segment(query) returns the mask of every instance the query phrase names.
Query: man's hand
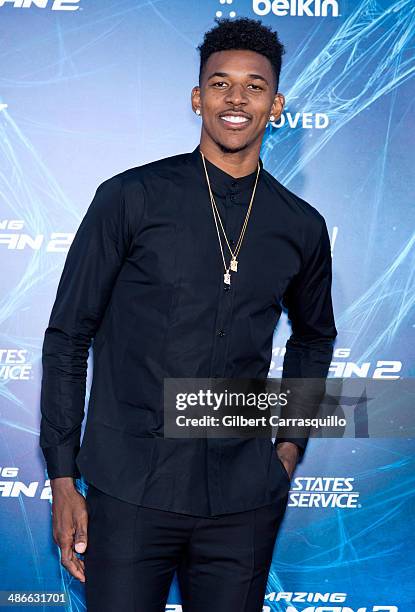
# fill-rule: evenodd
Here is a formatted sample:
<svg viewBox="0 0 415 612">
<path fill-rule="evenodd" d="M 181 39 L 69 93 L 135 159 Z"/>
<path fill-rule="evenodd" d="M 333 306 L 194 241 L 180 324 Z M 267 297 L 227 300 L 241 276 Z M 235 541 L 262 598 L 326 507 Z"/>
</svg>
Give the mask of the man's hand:
<svg viewBox="0 0 415 612">
<path fill-rule="evenodd" d="M 296 467 L 299 455 L 299 448 L 294 442 L 279 442 L 276 447 L 276 451 L 279 458 L 282 462 L 291 480 L 291 478 L 293 473 Z"/>
<path fill-rule="evenodd" d="M 59 547 L 61 551 L 61 563 L 68 571 L 73 576 L 83 582 L 85 582 L 84 566 L 84 561 L 77 557 L 76 553 L 84 553 L 87 546 L 87 532 L 88 516 L 85 498 L 76 490 L 73 477 L 63 477 L 51 479 L 52 495 L 53 499 L 52 508 L 53 536 L 55 542 Z"/>
</svg>

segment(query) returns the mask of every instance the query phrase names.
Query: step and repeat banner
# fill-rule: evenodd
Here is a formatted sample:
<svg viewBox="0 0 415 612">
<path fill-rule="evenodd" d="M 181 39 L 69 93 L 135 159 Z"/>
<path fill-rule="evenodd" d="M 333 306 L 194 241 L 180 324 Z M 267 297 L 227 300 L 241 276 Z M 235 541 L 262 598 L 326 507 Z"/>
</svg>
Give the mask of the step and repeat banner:
<svg viewBox="0 0 415 612">
<path fill-rule="evenodd" d="M 276 29 L 286 48 L 279 89 L 287 98 L 282 119 L 267 127 L 261 154 L 266 170 L 324 214 L 330 234 L 333 259 L 333 300 L 338 332 L 330 376 L 381 378 L 414 377 L 415 329 L 414 309 L 415 231 L 414 194 L 415 4 L 410 0 L 0 0 L 1 69 L 0 74 L 0 241 L 1 275 L 0 310 L 0 513 L 1 591 L 65 591 L 68 595 L 67 610 L 85 610 L 84 586 L 63 569 L 51 531 L 51 492 L 43 458 L 38 445 L 42 341 L 68 248 L 99 183 L 120 171 L 160 158 L 194 149 L 200 138 L 200 120 L 191 110 L 190 93 L 198 78 L 199 56 L 196 48 L 216 16 L 256 18 Z M 288 508 L 277 540 L 264 605 L 264 611 L 354 612 L 415 610 L 414 556 L 414 443 L 409 431 L 406 438 L 313 439 L 293 479 Z M 285 343 L 291 331 L 285 314 L 276 329 L 270 376 L 280 377 Z M 181 610 L 176 577 L 170 592 L 168 610 Z"/>
</svg>

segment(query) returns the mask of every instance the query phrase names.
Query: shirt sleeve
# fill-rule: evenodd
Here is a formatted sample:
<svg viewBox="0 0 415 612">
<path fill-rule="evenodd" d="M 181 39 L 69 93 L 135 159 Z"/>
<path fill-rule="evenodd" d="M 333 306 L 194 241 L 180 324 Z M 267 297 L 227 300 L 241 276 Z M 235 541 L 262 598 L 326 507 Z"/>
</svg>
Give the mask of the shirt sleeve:
<svg viewBox="0 0 415 612">
<path fill-rule="evenodd" d="M 334 341 L 337 335 L 334 318 L 331 293 L 332 279 L 332 261 L 330 241 L 325 220 L 321 215 L 321 229 L 314 238 L 314 244 L 299 273 L 290 284 L 282 300 L 283 304 L 287 309 L 292 328 L 292 333 L 286 344 L 286 352 L 284 357 L 281 390 L 290 389 L 288 405 L 282 408 L 280 416 L 284 418 L 313 418 L 325 394 L 325 383 L 333 353 Z M 296 444 L 300 450 L 299 460 L 302 459 L 308 441 L 310 428 L 301 428 L 302 436 L 296 436 L 295 427 L 286 426 L 278 428 L 275 444 L 286 441 L 290 441 Z M 295 379 L 292 386 L 287 379 Z"/>
<path fill-rule="evenodd" d="M 68 252 L 43 342 L 42 353 L 42 375 L 40 405 L 41 411 L 40 434 L 40 446 L 45 457 L 49 478 L 68 476 L 79 478 L 80 474 L 74 462 L 80 447 L 80 437 L 84 411 L 88 354 L 91 341 L 98 328 L 111 294 L 112 288 L 129 248 L 129 223 L 122 188 L 122 179 L 117 175 L 100 184 L 78 229 Z"/>
</svg>

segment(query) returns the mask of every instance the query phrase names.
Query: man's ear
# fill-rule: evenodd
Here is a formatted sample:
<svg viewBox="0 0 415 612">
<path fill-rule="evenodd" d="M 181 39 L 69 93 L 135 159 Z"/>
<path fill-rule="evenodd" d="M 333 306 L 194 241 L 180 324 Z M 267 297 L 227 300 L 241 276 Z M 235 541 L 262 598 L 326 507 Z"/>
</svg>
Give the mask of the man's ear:
<svg viewBox="0 0 415 612">
<path fill-rule="evenodd" d="M 275 116 L 275 121 L 277 121 L 281 115 L 283 111 L 285 104 L 285 99 L 284 95 L 280 93 L 276 93 L 274 97 L 274 100 L 271 109 L 271 113 L 269 114 Z"/>
<path fill-rule="evenodd" d="M 196 86 L 192 88 L 191 95 L 191 101 L 193 112 L 195 112 L 197 108 L 201 108 L 200 90 L 200 86 Z"/>
</svg>

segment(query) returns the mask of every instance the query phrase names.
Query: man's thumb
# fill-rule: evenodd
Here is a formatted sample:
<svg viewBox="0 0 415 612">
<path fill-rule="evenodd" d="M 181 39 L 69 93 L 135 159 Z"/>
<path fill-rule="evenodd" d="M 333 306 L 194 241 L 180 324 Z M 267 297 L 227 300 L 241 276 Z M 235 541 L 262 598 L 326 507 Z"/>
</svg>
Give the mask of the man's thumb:
<svg viewBox="0 0 415 612">
<path fill-rule="evenodd" d="M 87 537 L 86 533 L 82 530 L 77 530 L 74 537 L 75 549 L 76 552 L 80 553 L 84 553 L 87 547 Z"/>
</svg>

